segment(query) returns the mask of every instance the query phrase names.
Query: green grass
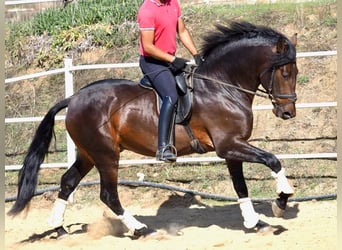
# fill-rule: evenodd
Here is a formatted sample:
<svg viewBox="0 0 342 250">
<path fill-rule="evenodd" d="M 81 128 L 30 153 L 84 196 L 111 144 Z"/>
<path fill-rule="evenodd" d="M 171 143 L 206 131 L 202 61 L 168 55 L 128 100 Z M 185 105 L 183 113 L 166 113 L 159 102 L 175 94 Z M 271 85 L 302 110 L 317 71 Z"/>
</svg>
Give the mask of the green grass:
<svg viewBox="0 0 342 250">
<path fill-rule="evenodd" d="M 299 77 L 298 75 L 297 82 L 299 84 L 304 84 L 302 85 L 309 83 L 310 80 L 308 76 L 304 75 L 300 75 Z"/>
<path fill-rule="evenodd" d="M 39 13 L 31 20 L 21 23 L 15 23 L 9 24 L 11 28 L 17 28 L 27 35 L 41 35 L 45 33 L 49 35 L 56 34 L 62 31 L 69 30 L 75 27 L 77 27 L 98 24 L 100 23 L 118 25 L 127 21 L 131 21 L 135 19 L 136 13 L 141 1 L 139 0 L 132 0 L 128 1 L 118 0 L 114 1 L 110 0 L 95 1 L 81 0 L 74 4 L 75 3 L 69 4 L 64 8 L 51 8 Z"/>
</svg>

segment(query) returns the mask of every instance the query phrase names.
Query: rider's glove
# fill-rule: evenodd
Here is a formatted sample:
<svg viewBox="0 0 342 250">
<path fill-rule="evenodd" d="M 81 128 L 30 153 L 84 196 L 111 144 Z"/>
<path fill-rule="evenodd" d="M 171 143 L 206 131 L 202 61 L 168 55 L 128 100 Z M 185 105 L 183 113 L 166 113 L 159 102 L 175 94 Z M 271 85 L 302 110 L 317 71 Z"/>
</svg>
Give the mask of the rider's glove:
<svg viewBox="0 0 342 250">
<path fill-rule="evenodd" d="M 185 68 L 186 64 L 189 61 L 183 58 L 178 57 L 174 57 L 174 59 L 170 64 L 170 69 L 173 73 L 177 73 L 183 69 Z"/>
</svg>

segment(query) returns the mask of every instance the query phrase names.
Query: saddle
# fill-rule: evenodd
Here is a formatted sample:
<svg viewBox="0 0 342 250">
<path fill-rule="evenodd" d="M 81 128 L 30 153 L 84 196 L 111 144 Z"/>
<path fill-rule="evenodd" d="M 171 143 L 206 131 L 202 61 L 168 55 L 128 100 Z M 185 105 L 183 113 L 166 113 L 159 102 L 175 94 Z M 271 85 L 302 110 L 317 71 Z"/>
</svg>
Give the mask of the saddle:
<svg viewBox="0 0 342 250">
<path fill-rule="evenodd" d="M 191 115 L 191 110 L 193 99 L 193 72 L 197 67 L 194 65 L 187 65 L 187 71 L 176 75 L 175 77 L 177 85 L 177 90 L 179 95 L 175 122 L 178 124 L 182 124 L 187 122 Z M 154 89 L 150 81 L 146 75 L 140 80 L 139 85 L 144 88 L 149 89 L 154 91 L 156 98 L 156 102 L 158 113 L 159 114 L 162 104 L 162 100 Z"/>
<path fill-rule="evenodd" d="M 179 96 L 177 109 L 175 123 L 183 125 L 190 139 L 190 144 L 193 150 L 197 153 L 201 154 L 206 152 L 205 148 L 201 145 L 198 139 L 194 137 L 193 133 L 188 123 L 191 116 L 191 112 L 193 100 L 193 73 L 197 66 L 193 65 L 187 65 L 185 71 L 175 76 Z M 158 114 L 159 115 L 162 104 L 162 100 L 154 89 L 152 84 L 146 76 L 145 76 L 140 80 L 139 85 L 142 87 L 154 91 L 156 98 L 156 102 L 157 106 Z"/>
</svg>

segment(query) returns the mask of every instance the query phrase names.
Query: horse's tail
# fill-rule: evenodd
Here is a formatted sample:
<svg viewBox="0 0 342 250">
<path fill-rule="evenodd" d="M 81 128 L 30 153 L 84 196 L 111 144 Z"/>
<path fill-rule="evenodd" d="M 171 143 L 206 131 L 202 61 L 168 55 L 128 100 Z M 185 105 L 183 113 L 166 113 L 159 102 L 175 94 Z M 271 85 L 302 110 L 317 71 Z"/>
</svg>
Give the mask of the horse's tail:
<svg viewBox="0 0 342 250">
<path fill-rule="evenodd" d="M 28 150 L 28 152 L 24 160 L 23 165 L 19 173 L 18 186 L 18 191 L 17 198 L 14 205 L 8 213 L 8 215 L 14 216 L 20 213 L 25 208 L 32 198 L 34 196 L 37 183 L 38 176 L 38 172 L 48 150 L 54 132 L 55 116 L 59 111 L 67 107 L 70 101 L 70 97 L 61 101 L 52 107 L 45 116 L 42 121 L 39 125 L 35 133 L 34 137 Z"/>
</svg>

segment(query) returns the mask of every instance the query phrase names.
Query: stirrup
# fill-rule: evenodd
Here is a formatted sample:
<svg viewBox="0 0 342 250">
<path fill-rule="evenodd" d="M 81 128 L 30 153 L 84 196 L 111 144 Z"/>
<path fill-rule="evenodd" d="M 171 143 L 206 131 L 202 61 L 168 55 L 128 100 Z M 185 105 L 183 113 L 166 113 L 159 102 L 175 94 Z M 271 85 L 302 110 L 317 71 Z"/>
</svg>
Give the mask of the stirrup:
<svg viewBox="0 0 342 250">
<path fill-rule="evenodd" d="M 163 146 L 158 149 L 156 155 L 156 160 L 160 161 L 171 162 L 175 162 L 177 158 L 177 151 L 176 147 L 171 144 L 170 144 Z"/>
</svg>

